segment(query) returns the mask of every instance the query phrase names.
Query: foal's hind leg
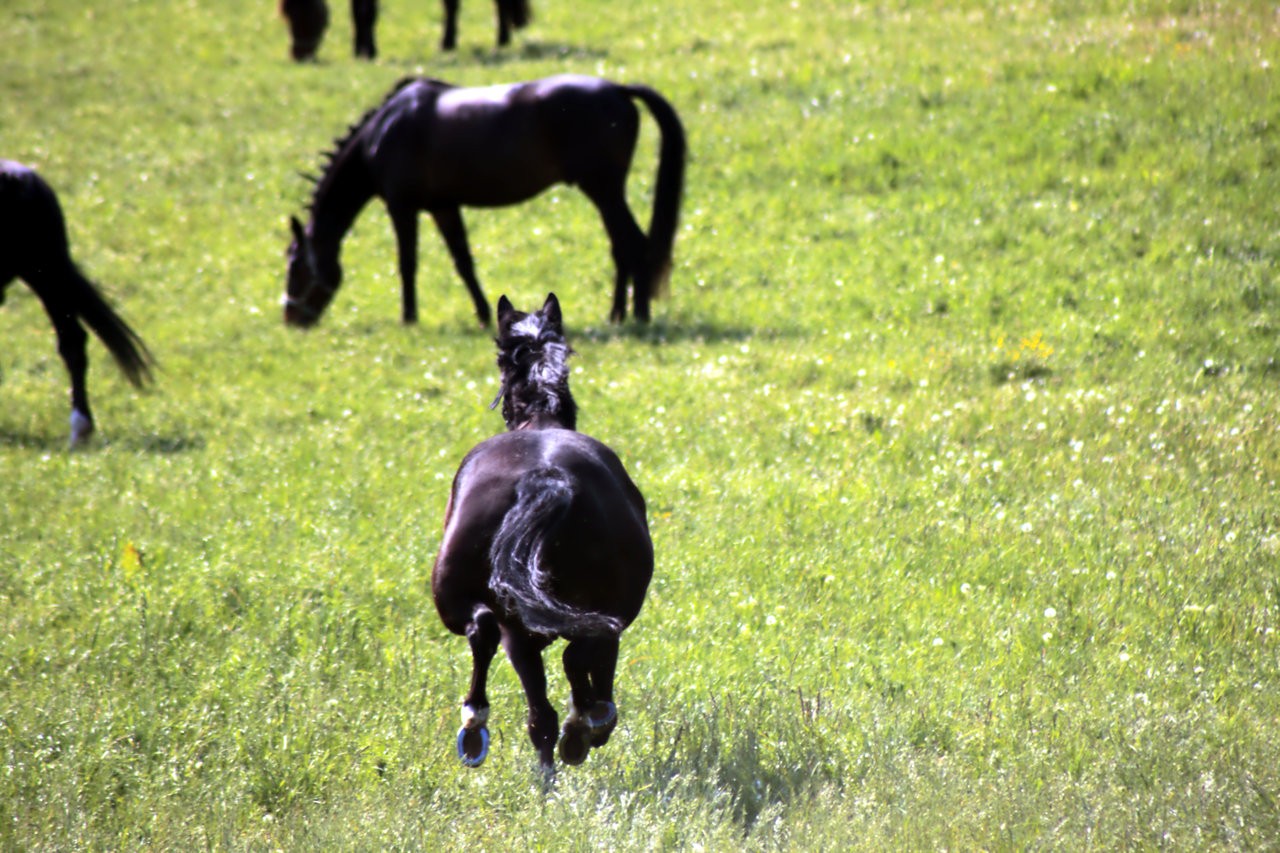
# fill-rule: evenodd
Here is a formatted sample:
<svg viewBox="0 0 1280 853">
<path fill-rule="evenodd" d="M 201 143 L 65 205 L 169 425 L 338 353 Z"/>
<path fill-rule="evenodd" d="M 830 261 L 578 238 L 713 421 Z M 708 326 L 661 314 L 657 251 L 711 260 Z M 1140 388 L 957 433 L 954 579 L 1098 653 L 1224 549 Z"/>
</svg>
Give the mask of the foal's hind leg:
<svg viewBox="0 0 1280 853">
<path fill-rule="evenodd" d="M 541 654 L 548 642 L 522 633 L 507 632 L 502 639 L 508 657 L 522 684 L 529 707 L 527 730 L 530 739 L 539 756 L 539 763 L 545 771 L 554 769 L 554 751 L 559 717 L 547 699 L 546 680 Z"/>
<path fill-rule="evenodd" d="M 476 608 L 472 621 L 466 627 L 466 634 L 473 656 L 473 667 L 471 684 L 462 706 L 462 725 L 457 738 L 457 751 L 459 759 L 468 767 L 479 767 L 487 757 L 489 741 L 489 736 L 486 724 L 489 713 L 489 704 L 486 693 L 488 671 L 499 644 L 500 630 L 495 616 L 488 607 L 481 605 Z"/>
<path fill-rule="evenodd" d="M 464 282 L 473 301 L 478 319 L 482 326 L 488 326 L 491 319 L 491 312 L 475 273 L 474 263 L 469 247 L 464 220 L 458 207 L 432 210 L 430 212 L 449 250 L 455 269 Z"/>
<path fill-rule="evenodd" d="M 571 640 L 563 653 L 563 663 L 571 688 L 571 708 L 562 730 L 559 745 L 560 758 L 567 764 L 576 765 L 583 762 L 591 748 L 605 745 L 616 723 L 617 711 L 612 699 L 613 678 L 619 643 L 616 636 Z"/>
</svg>

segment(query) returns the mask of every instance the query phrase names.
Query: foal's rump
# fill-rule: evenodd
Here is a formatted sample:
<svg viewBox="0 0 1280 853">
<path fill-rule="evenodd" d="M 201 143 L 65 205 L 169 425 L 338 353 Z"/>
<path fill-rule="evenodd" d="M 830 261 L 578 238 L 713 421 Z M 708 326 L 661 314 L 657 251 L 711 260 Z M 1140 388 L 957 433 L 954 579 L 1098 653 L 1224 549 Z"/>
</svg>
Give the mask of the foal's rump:
<svg viewBox="0 0 1280 853">
<path fill-rule="evenodd" d="M 643 499 L 614 453 L 599 441 L 570 430 L 511 431 L 489 439 L 473 450 L 459 472 L 448 528 L 458 531 L 474 528 L 474 519 L 501 517 L 488 549 L 488 586 L 500 610 L 517 618 L 531 633 L 569 637 L 617 635 L 638 615 L 652 573 L 653 559 Z"/>
</svg>

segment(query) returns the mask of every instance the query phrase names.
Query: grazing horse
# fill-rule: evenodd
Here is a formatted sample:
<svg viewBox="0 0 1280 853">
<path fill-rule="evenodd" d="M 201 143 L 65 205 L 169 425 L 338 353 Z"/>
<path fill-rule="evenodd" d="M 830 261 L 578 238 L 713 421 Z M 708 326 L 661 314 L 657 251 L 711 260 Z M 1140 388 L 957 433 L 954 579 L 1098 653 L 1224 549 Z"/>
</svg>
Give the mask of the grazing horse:
<svg viewBox="0 0 1280 853">
<path fill-rule="evenodd" d="M 285 18 L 291 33 L 291 56 L 298 61 L 314 59 L 329 23 L 329 12 L 326 0 L 281 0 L 280 13 Z M 378 9 L 377 0 L 351 0 L 351 11 L 354 28 L 354 56 L 373 60 L 377 54 L 374 32 Z"/>
<path fill-rule="evenodd" d="M 524 688 L 529 708 L 527 731 L 545 771 L 553 770 L 558 718 L 547 697 L 541 651 L 559 637 L 568 640 L 562 658 L 572 697 L 559 739 L 559 756 L 566 764 L 577 765 L 608 739 L 618 719 L 612 693 L 621 633 L 639 614 L 654 567 L 644 499 L 612 449 L 575 430 L 577 408 L 568 388 L 567 359 L 571 352 L 564 339 L 559 303 L 552 293 L 537 313 L 516 312 L 504 295 L 498 302 L 498 350 L 502 411 L 508 430 L 479 444 L 466 455 L 453 481 L 441 548 L 434 566 L 431 585 L 438 613 L 448 630 L 467 637 L 474 661 L 456 745 L 459 758 L 468 767 L 478 767 L 487 756 L 489 703 L 486 694 L 488 670 L 500 642 Z"/>
<path fill-rule="evenodd" d="M 102 340 L 130 382 L 139 387 L 150 378 L 151 357 L 142 341 L 115 312 L 71 260 L 64 217 L 54 191 L 34 170 L 13 161 L 0 160 L 0 304 L 12 279 L 21 278 L 32 288 L 52 321 L 57 335 L 59 353 L 71 377 L 70 444 L 75 446 L 89 437 L 95 427 L 86 389 L 87 354 L 85 324 Z"/>
<path fill-rule="evenodd" d="M 625 319 L 627 283 L 632 281 L 636 315 L 642 322 L 650 319 L 650 295 L 658 292 L 668 276 L 684 180 L 685 134 L 675 110 L 661 95 L 647 86 L 618 84 L 597 78 L 565 75 L 516 84 L 464 89 L 434 79 L 405 79 L 338 142 L 315 186 L 306 227 L 292 217 L 293 242 L 290 247 L 284 314 L 285 322 L 305 327 L 316 323 L 341 284 L 340 243 L 365 204 L 376 195 L 384 201 L 397 237 L 404 323 L 417 322 L 416 278 L 419 211 L 429 212 L 449 249 L 456 270 L 468 288 L 481 325 L 490 323 L 490 309 L 476 276 L 461 210 L 463 206 L 494 207 L 524 202 L 557 183 L 576 184 L 599 211 L 610 240 L 616 275 L 611 320 Z M 626 182 L 639 131 L 639 113 L 632 99 L 645 103 L 662 134 L 652 216 L 648 237 L 641 231 L 626 201 Z"/>
<path fill-rule="evenodd" d="M 295 60 L 302 61 L 314 58 L 329 23 L 329 14 L 326 0 L 281 0 L 280 11 L 288 23 L 292 38 L 291 54 Z M 370 59 L 376 58 L 375 29 L 378 12 L 378 0 L 351 0 L 351 10 L 354 32 L 354 56 Z M 533 18 L 528 0 L 495 0 L 498 27 L 496 44 L 501 47 L 510 44 L 512 30 L 524 28 Z M 460 0 L 443 0 L 445 16 L 444 33 L 441 43 L 442 50 L 452 50 L 456 47 L 458 13 Z"/>
</svg>

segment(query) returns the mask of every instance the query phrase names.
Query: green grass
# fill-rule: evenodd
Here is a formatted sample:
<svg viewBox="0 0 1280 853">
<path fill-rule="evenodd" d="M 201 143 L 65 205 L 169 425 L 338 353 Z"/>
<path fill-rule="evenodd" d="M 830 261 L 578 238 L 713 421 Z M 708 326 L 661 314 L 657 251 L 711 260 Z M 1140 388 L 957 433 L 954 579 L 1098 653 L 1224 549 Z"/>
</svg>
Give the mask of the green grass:
<svg viewBox="0 0 1280 853">
<path fill-rule="evenodd" d="M 1280 512 L 1275 501 L 1280 470 L 1280 18 L 1271 2 L 677 2 L 544 1 L 512 50 L 495 52 L 491 6 L 466 2 L 458 54 L 439 54 L 439 10 L 429 3 L 385 3 L 377 64 L 354 62 L 342 4 L 318 65 L 293 66 L 270 3 L 14 0 L 0 22 L 0 155 L 34 164 L 61 193 L 76 258 L 143 335 L 161 363 L 154 391 L 135 393 L 93 343 L 91 387 L 101 433 L 88 452 L 66 452 L 66 379 L 47 320 L 25 286 L 14 283 L 0 315 L 0 841 L 4 849 L 778 849 L 1269 848 L 1280 842 Z M 330 140 L 409 72 L 480 85 L 565 71 L 647 82 L 667 95 L 685 119 L 692 154 L 672 293 L 648 328 L 607 325 L 612 265 L 595 211 L 568 187 L 519 207 L 467 215 L 482 282 L 527 308 L 555 290 L 569 322 L 581 427 L 617 448 L 648 498 L 658 564 L 645 612 L 623 639 L 616 737 L 544 793 L 523 730 L 524 700 L 505 660 L 493 666 L 493 755 L 480 771 L 465 771 L 451 754 L 470 655 L 438 622 L 427 586 L 451 476 L 464 452 L 499 429 L 493 349 L 433 232 L 423 227 L 419 327 L 400 326 L 392 231 L 374 205 L 344 246 L 346 282 L 319 329 L 299 334 L 279 322 L 288 220 Z M 647 222 L 657 136 L 648 118 L 629 192 Z M 567 695 L 555 650 L 546 655 L 556 704 Z"/>
</svg>

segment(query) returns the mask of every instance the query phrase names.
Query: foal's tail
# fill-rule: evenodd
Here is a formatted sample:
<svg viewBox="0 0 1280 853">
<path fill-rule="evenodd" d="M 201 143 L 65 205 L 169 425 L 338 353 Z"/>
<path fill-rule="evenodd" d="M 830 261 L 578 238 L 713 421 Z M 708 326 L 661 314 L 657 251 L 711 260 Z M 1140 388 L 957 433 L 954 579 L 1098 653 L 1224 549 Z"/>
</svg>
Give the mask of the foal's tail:
<svg viewBox="0 0 1280 853">
<path fill-rule="evenodd" d="M 543 554 L 546 544 L 553 540 L 565 518 L 574 496 L 572 484 L 562 472 L 550 467 L 529 472 L 517 482 L 517 501 L 508 511 L 493 541 L 490 552 L 492 570 L 489 585 L 501 602 L 518 613 L 523 624 L 530 632 L 551 635 L 619 635 L 624 626 L 621 620 L 601 613 L 581 610 L 557 598 L 552 590 L 552 568 L 543 563 Z"/>
<path fill-rule="evenodd" d="M 649 247 L 650 293 L 655 296 L 664 294 L 667 290 L 683 189 L 686 153 L 686 138 L 682 123 L 671 104 L 655 90 L 643 85 L 632 85 L 624 87 L 628 94 L 641 100 L 647 107 L 661 130 L 661 144 L 653 211 L 649 233 Z"/>
<path fill-rule="evenodd" d="M 532 10 L 530 0 L 497 0 L 507 16 L 513 28 L 521 29 L 527 26 L 532 20 Z"/>
<path fill-rule="evenodd" d="M 67 277 L 67 285 L 76 314 L 89 326 L 107 348 L 129 381 L 136 387 L 140 387 L 151 379 L 151 367 L 154 361 L 142 340 L 105 300 L 90 281 L 72 265 Z"/>
</svg>

